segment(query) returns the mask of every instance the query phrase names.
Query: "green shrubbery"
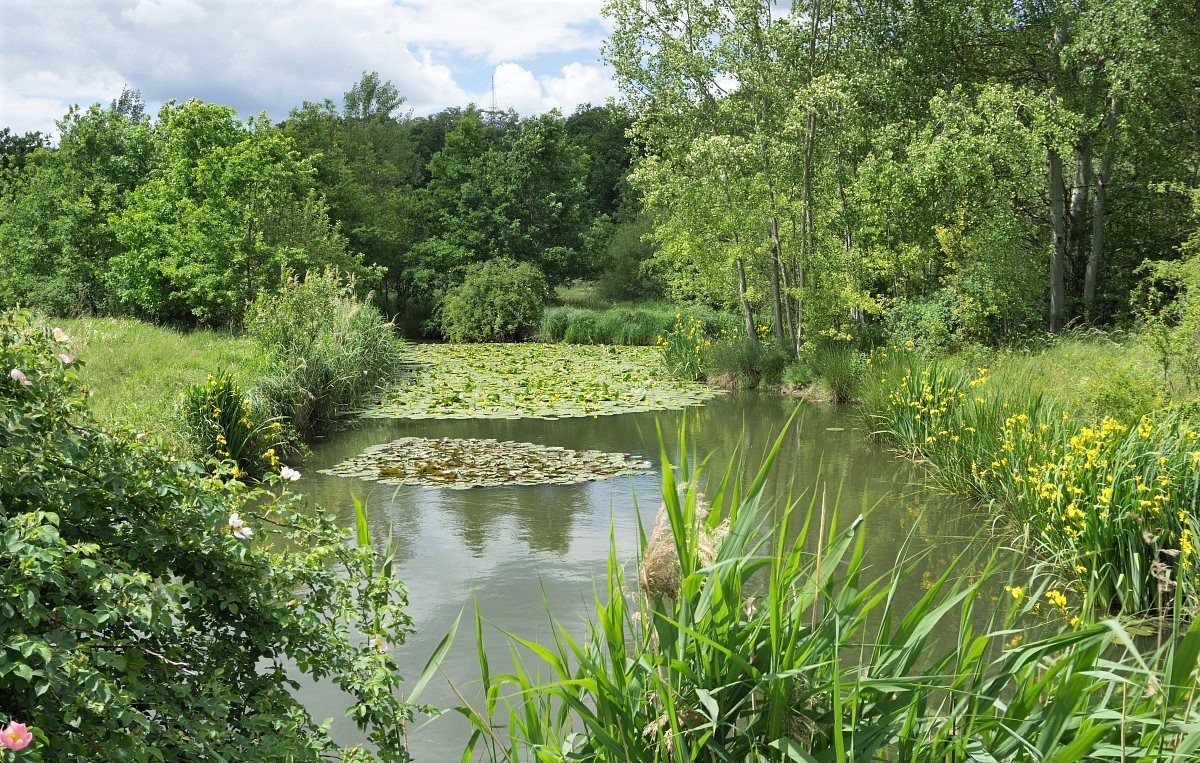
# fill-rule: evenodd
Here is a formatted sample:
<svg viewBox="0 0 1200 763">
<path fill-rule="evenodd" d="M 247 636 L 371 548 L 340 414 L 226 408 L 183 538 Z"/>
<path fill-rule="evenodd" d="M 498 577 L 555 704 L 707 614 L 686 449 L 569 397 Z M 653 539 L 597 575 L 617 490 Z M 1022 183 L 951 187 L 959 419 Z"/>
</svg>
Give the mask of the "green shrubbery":
<svg viewBox="0 0 1200 763">
<path fill-rule="evenodd" d="M 247 315 L 246 333 L 264 347 L 270 363 L 260 376 L 251 396 L 267 416 L 288 422 L 305 439 L 328 430 L 347 413 L 362 404 L 381 383 L 395 373 L 402 360 L 403 344 L 376 308 L 355 296 L 352 283 L 343 282 L 336 270 L 310 275 L 303 280 L 291 277 L 278 295 L 261 295 Z"/>
<path fill-rule="evenodd" d="M 476 728 L 462 759 L 632 761 L 730 760 L 737 761 L 1004 761 L 1015 763 L 1117 759 L 1174 763 L 1193 760 L 1200 747 L 1197 672 L 1200 620 L 1186 633 L 1176 620 L 1159 648 L 1141 651 L 1120 621 L 1071 624 L 1057 614 L 1058 592 L 1037 579 L 999 591 L 1006 578 L 997 564 L 955 561 L 912 603 L 893 596 L 911 573 L 902 561 L 891 573 L 871 580 L 863 564 L 867 536 L 861 516 L 847 524 L 815 499 L 782 507 L 764 505 L 762 491 L 770 461 L 742 494 L 727 476 L 708 504 L 696 491 L 697 476 L 681 463 L 678 483 L 664 452 L 662 504 L 650 538 L 642 537 L 637 590 L 613 550 L 585 639 L 573 640 L 569 629 L 553 622 L 554 643 L 542 645 L 515 635 L 512 668 L 500 669 L 484 657 L 482 623 L 477 617 L 483 705 L 461 708 Z"/>
<path fill-rule="evenodd" d="M 441 332 L 446 339 L 453 342 L 502 342 L 532 337 L 539 324 L 543 309 L 549 297 L 549 290 L 545 276 L 535 265 L 506 258 L 498 258 L 472 267 L 461 284 L 450 290 L 439 305 L 438 316 Z"/>
<path fill-rule="evenodd" d="M 0 315 L 0 643 L 0 721 L 28 724 L 35 740 L 16 757 L 27 760 L 236 761 L 406 760 L 403 726 L 413 711 L 399 696 L 400 677 L 395 662 L 360 635 L 377 634 L 378 643 L 401 643 L 409 627 L 403 588 L 368 546 L 353 547 L 331 518 L 287 491 L 279 476 L 250 491 L 238 479 L 222 483 L 192 464 L 174 462 L 126 429 L 98 429 L 90 414 L 65 340 L 21 313 Z M 341 750 L 290 691 L 296 670 L 334 683 L 352 697 L 351 714 L 377 750 Z"/>
</svg>

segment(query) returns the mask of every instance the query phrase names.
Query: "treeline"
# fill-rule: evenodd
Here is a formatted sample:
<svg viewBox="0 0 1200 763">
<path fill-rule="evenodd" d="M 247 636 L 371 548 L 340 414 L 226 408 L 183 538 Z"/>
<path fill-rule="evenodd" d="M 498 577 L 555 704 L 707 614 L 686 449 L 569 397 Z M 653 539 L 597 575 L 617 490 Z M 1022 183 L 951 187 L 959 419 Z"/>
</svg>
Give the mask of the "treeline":
<svg viewBox="0 0 1200 763">
<path fill-rule="evenodd" d="M 555 112 L 529 118 L 467 106 L 419 118 L 405 112 L 397 89 L 372 71 L 345 93 L 342 105 L 305 102 L 278 125 L 261 115 L 241 122 L 230 107 L 196 101 L 166 104 L 151 121 L 138 93 L 127 91 L 107 106 L 73 107 L 59 123 L 57 146 L 39 134 L 0 133 L 3 168 L 0 178 L 0 304 L 22 304 L 57 314 L 121 314 L 179 326 L 237 324 L 259 293 L 278 291 L 290 275 L 335 268 L 373 292 L 386 313 L 419 328 L 441 300 L 477 264 L 504 257 L 536 266 L 551 285 L 605 271 L 610 241 L 631 238 L 620 229 L 636 226 L 636 200 L 625 181 L 630 163 L 627 114 L 617 106 L 583 106 L 567 118 Z M 642 246 L 622 248 L 636 258 Z"/>
<path fill-rule="evenodd" d="M 1200 7 L 1190 0 L 949 0 L 854 2 L 847 0 L 804 0 L 784 9 L 767 0 L 697 0 L 683 13 L 674 0 L 610 0 L 605 9 L 615 28 L 606 51 L 635 118 L 634 137 L 644 155 L 632 178 L 655 217 L 656 265 L 674 297 L 726 304 L 742 313 L 749 342 L 754 343 L 753 316 L 767 319 L 778 342 L 796 349 L 805 342 L 878 338 L 883 331 L 931 346 L 1003 341 L 1032 331 L 1061 329 L 1077 322 L 1112 323 L 1151 306 L 1130 303 L 1150 261 L 1178 259 L 1200 216 L 1200 54 Z M 1178 278 L 1159 293 L 1182 288 Z"/>
</svg>

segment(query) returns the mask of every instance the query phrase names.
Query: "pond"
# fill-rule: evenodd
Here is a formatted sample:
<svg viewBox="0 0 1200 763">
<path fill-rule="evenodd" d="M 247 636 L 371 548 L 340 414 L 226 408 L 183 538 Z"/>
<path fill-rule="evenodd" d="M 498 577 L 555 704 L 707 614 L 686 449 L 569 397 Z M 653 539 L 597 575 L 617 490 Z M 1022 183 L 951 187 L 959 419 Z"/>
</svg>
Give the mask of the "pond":
<svg viewBox="0 0 1200 763">
<path fill-rule="evenodd" d="M 297 486 L 350 527 L 354 524 L 352 492 L 368 504 L 373 539 L 381 547 L 391 529 L 398 551 L 398 574 L 408 587 L 415 634 L 394 651 L 407 679 L 414 681 L 433 650 L 465 606 L 464 626 L 443 666 L 449 678 L 468 698 L 475 698 L 478 669 L 469 610 L 476 601 L 487 623 L 484 635 L 494 671 L 509 662 L 507 641 L 498 628 L 535 640 L 550 638 L 548 607 L 558 620 L 582 634 L 584 618 L 592 608 L 593 580 L 601 582 L 611 539 L 622 559 L 635 558 L 638 516 L 647 530 L 660 501 L 659 427 L 672 463 L 678 463 L 678 433 L 686 420 L 689 453 L 710 460 L 706 477 L 717 481 L 732 458 L 742 459 L 744 473 L 753 475 L 797 404 L 770 394 L 741 393 L 712 399 L 700 406 L 682 410 L 559 419 L 369 420 L 317 446 Z M 781 449 L 767 491 L 775 498 L 824 496 L 830 511 L 837 502 L 844 526 L 860 512 L 867 516 L 867 562 L 881 576 L 894 566 L 898 554 L 922 554 L 908 590 L 896 593 L 901 611 L 922 594 L 922 582 L 936 577 L 982 526 L 977 510 L 922 486 L 920 468 L 870 442 L 853 410 L 803 406 Z M 630 454 L 654 464 L 652 472 L 576 484 L 488 487 L 465 489 L 391 485 L 317 473 L 377 445 L 406 437 L 482 438 Z M 410 749 L 417 761 L 457 760 L 471 731 L 458 714 L 449 714 L 411 731 Z M 317 718 L 334 717 L 335 736 L 350 743 L 358 737 L 352 723 L 343 717 L 347 699 L 331 687 L 306 685 L 301 696 Z M 459 704 L 446 682 L 435 679 L 421 700 L 444 708 Z"/>
</svg>

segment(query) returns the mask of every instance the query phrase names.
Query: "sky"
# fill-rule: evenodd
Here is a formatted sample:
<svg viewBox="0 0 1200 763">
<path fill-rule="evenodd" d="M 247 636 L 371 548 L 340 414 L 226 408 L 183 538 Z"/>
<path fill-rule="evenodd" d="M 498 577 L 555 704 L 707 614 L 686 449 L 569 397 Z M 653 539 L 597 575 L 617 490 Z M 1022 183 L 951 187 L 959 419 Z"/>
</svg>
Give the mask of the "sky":
<svg viewBox="0 0 1200 763">
<path fill-rule="evenodd" d="M 422 115 L 473 102 L 484 107 L 495 106 L 528 115 L 558 108 L 568 115 L 580 103 L 601 104 L 618 93 L 609 70 L 598 53 L 609 27 L 600 14 L 601 0 L 0 0 L 0 125 L 18 133 L 37 131 L 51 134 L 71 104 L 111 103 L 126 86 L 141 93 L 151 114 L 166 100 L 198 99 L 235 107 L 243 117 L 265 110 L 276 122 L 304 101 L 332 100 L 340 108 L 343 96 L 366 71 L 376 71 L 396 86 L 414 115 Z"/>
</svg>

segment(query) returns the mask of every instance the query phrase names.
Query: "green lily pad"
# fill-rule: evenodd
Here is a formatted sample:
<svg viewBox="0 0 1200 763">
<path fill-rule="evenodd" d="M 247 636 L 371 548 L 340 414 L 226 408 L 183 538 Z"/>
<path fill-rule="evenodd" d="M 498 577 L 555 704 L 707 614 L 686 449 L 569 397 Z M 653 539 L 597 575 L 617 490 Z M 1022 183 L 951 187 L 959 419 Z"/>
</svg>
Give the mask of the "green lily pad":
<svg viewBox="0 0 1200 763">
<path fill-rule="evenodd" d="M 652 470 L 650 462 L 634 458 L 627 454 L 598 451 L 579 451 L 530 443 L 499 441 L 492 439 L 439 439 L 408 437 L 368 448 L 360 455 L 320 472 L 337 476 L 354 477 L 388 484 L 461 488 L 509 485 L 571 484 L 623 475 L 649 474 Z"/>
<path fill-rule="evenodd" d="M 379 405 L 367 409 L 362 415 L 373 418 L 444 419 L 469 419 L 556 418 L 605 415 L 682 408 L 701 404 L 721 392 L 705 385 L 675 379 L 663 368 L 658 348 L 555 344 L 442 344 L 414 346 L 413 376 L 388 390 Z"/>
</svg>

